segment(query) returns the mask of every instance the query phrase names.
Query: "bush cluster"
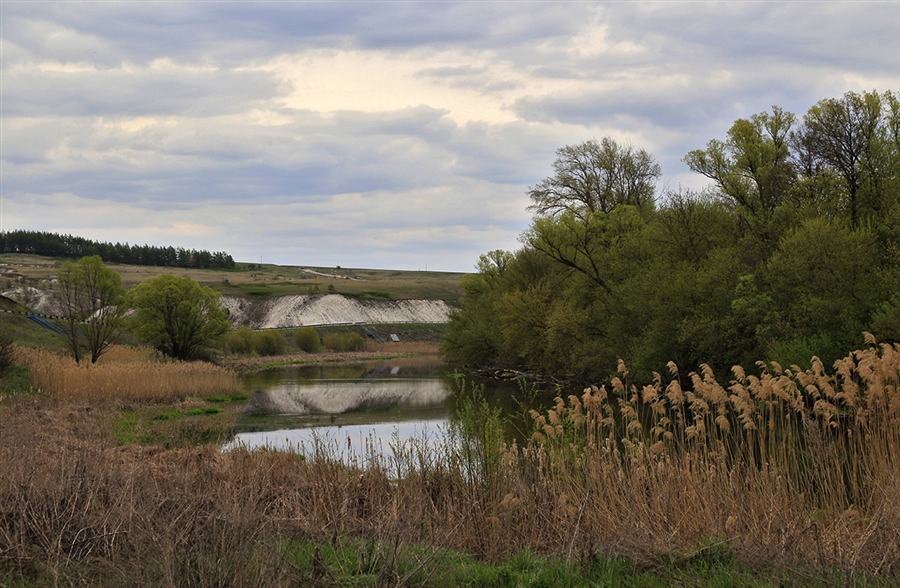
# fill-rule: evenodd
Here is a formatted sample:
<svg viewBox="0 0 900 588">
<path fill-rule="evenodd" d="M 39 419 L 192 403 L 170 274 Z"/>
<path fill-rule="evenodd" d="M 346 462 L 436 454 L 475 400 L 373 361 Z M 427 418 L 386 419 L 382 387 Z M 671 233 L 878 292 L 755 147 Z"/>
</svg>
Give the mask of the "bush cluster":
<svg viewBox="0 0 900 588">
<path fill-rule="evenodd" d="M 301 350 L 307 353 L 316 353 L 320 351 L 322 347 L 322 342 L 318 333 L 314 327 L 303 327 L 294 331 L 293 338 L 294 345 Z"/>
<path fill-rule="evenodd" d="M 286 339 L 283 333 L 275 330 L 269 331 L 254 331 L 248 327 L 244 326 L 229 334 L 226 338 L 226 347 L 231 353 L 263 356 L 267 356 L 283 354 L 286 349 Z"/>
<path fill-rule="evenodd" d="M 340 333 L 328 334 L 323 337 L 323 346 L 329 350 L 342 352 L 353 351 L 360 351 L 365 349 L 366 344 L 366 340 L 360 333 L 352 332 Z"/>
</svg>

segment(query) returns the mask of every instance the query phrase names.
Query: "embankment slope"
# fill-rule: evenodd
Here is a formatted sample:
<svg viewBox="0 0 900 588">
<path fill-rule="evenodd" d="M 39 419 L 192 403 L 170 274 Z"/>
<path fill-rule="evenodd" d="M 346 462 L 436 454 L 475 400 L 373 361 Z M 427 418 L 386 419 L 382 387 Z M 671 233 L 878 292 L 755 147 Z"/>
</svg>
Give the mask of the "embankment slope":
<svg viewBox="0 0 900 588">
<path fill-rule="evenodd" d="M 236 327 L 248 326 L 254 329 L 288 328 L 353 323 L 373 323 L 377 324 L 400 323 L 447 323 L 451 308 L 443 300 L 367 300 L 335 294 L 323 295 L 299 295 L 270 297 L 257 300 L 249 298 L 225 296 L 224 302 Z"/>
</svg>

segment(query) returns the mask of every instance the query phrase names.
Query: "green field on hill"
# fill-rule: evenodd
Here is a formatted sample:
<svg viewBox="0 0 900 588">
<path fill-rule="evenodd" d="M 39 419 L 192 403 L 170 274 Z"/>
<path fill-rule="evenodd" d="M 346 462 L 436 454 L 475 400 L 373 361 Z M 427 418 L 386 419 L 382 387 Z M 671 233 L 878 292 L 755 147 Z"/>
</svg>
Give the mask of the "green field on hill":
<svg viewBox="0 0 900 588">
<path fill-rule="evenodd" d="M 458 282 L 464 273 L 446 272 L 312 267 L 296 265 L 286 266 L 270 264 L 238 263 L 235 269 L 196 269 L 118 264 L 105 264 L 121 275 L 124 287 L 128 288 L 148 278 L 164 274 L 187 276 L 226 295 L 245 296 L 268 296 L 335 293 L 377 299 L 440 299 L 451 303 L 457 301 L 463 294 Z M 15 287 L 22 277 L 36 285 L 53 277 L 56 265 L 61 259 L 27 254 L 1 254 L 0 268 L 7 272 L 0 276 L 0 290 Z"/>
</svg>

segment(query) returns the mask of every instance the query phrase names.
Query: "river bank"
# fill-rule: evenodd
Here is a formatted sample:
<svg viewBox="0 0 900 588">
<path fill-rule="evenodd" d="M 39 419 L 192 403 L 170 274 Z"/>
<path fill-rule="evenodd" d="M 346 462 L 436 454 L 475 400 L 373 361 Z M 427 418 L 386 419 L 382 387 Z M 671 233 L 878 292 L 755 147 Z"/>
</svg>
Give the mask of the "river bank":
<svg viewBox="0 0 900 588">
<path fill-rule="evenodd" d="M 223 356 L 216 361 L 219 365 L 241 372 L 245 372 L 292 365 L 308 365 L 332 363 L 357 363 L 388 359 L 426 356 L 434 358 L 438 357 L 438 344 L 430 342 L 401 343 L 383 344 L 370 343 L 367 350 L 342 352 L 332 351 L 324 351 L 313 353 L 298 352 L 280 355 L 261 357 L 235 356 Z"/>
</svg>

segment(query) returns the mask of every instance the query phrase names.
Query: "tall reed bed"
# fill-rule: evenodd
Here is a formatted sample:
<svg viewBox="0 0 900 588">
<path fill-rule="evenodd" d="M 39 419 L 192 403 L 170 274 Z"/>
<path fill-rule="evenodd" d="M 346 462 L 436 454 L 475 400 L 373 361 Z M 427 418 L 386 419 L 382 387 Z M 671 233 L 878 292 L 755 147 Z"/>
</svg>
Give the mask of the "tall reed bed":
<svg viewBox="0 0 900 588">
<path fill-rule="evenodd" d="M 723 542 L 760 560 L 775 560 L 841 568 L 852 575 L 857 570 L 900 572 L 900 366 L 900 346 L 878 345 L 868 336 L 869 346 L 837 362 L 831 375 L 815 357 L 811 370 L 760 364 L 761 376 L 748 375 L 737 366 L 730 384 L 721 385 L 707 366 L 683 380 L 673 363 L 668 384 L 658 375 L 652 384 L 638 388 L 627 383 L 627 370 L 622 363 L 610 387 L 588 387 L 581 397 L 557 398 L 557 405 L 545 414 L 532 413 L 537 425 L 533 445 L 514 454 L 524 471 L 534 471 L 535 483 L 517 485 L 510 496 L 527 498 L 533 512 L 545 511 L 552 496 L 534 490 L 552 479 L 560 511 L 556 524 L 568 519 L 569 536 L 550 537 L 552 550 L 570 553 L 582 546 L 655 551 L 683 550 L 706 541 Z"/>
<path fill-rule="evenodd" d="M 189 397 L 199 397 L 239 391 L 239 384 L 233 371 L 203 362 L 190 363 L 170 361 L 160 357 L 151 351 L 116 345 L 95 364 L 76 363 L 70 358 L 39 349 L 19 349 L 20 361 L 28 366 L 34 387 L 60 399 L 93 401 L 106 400 L 139 401 L 163 401 Z"/>
</svg>

